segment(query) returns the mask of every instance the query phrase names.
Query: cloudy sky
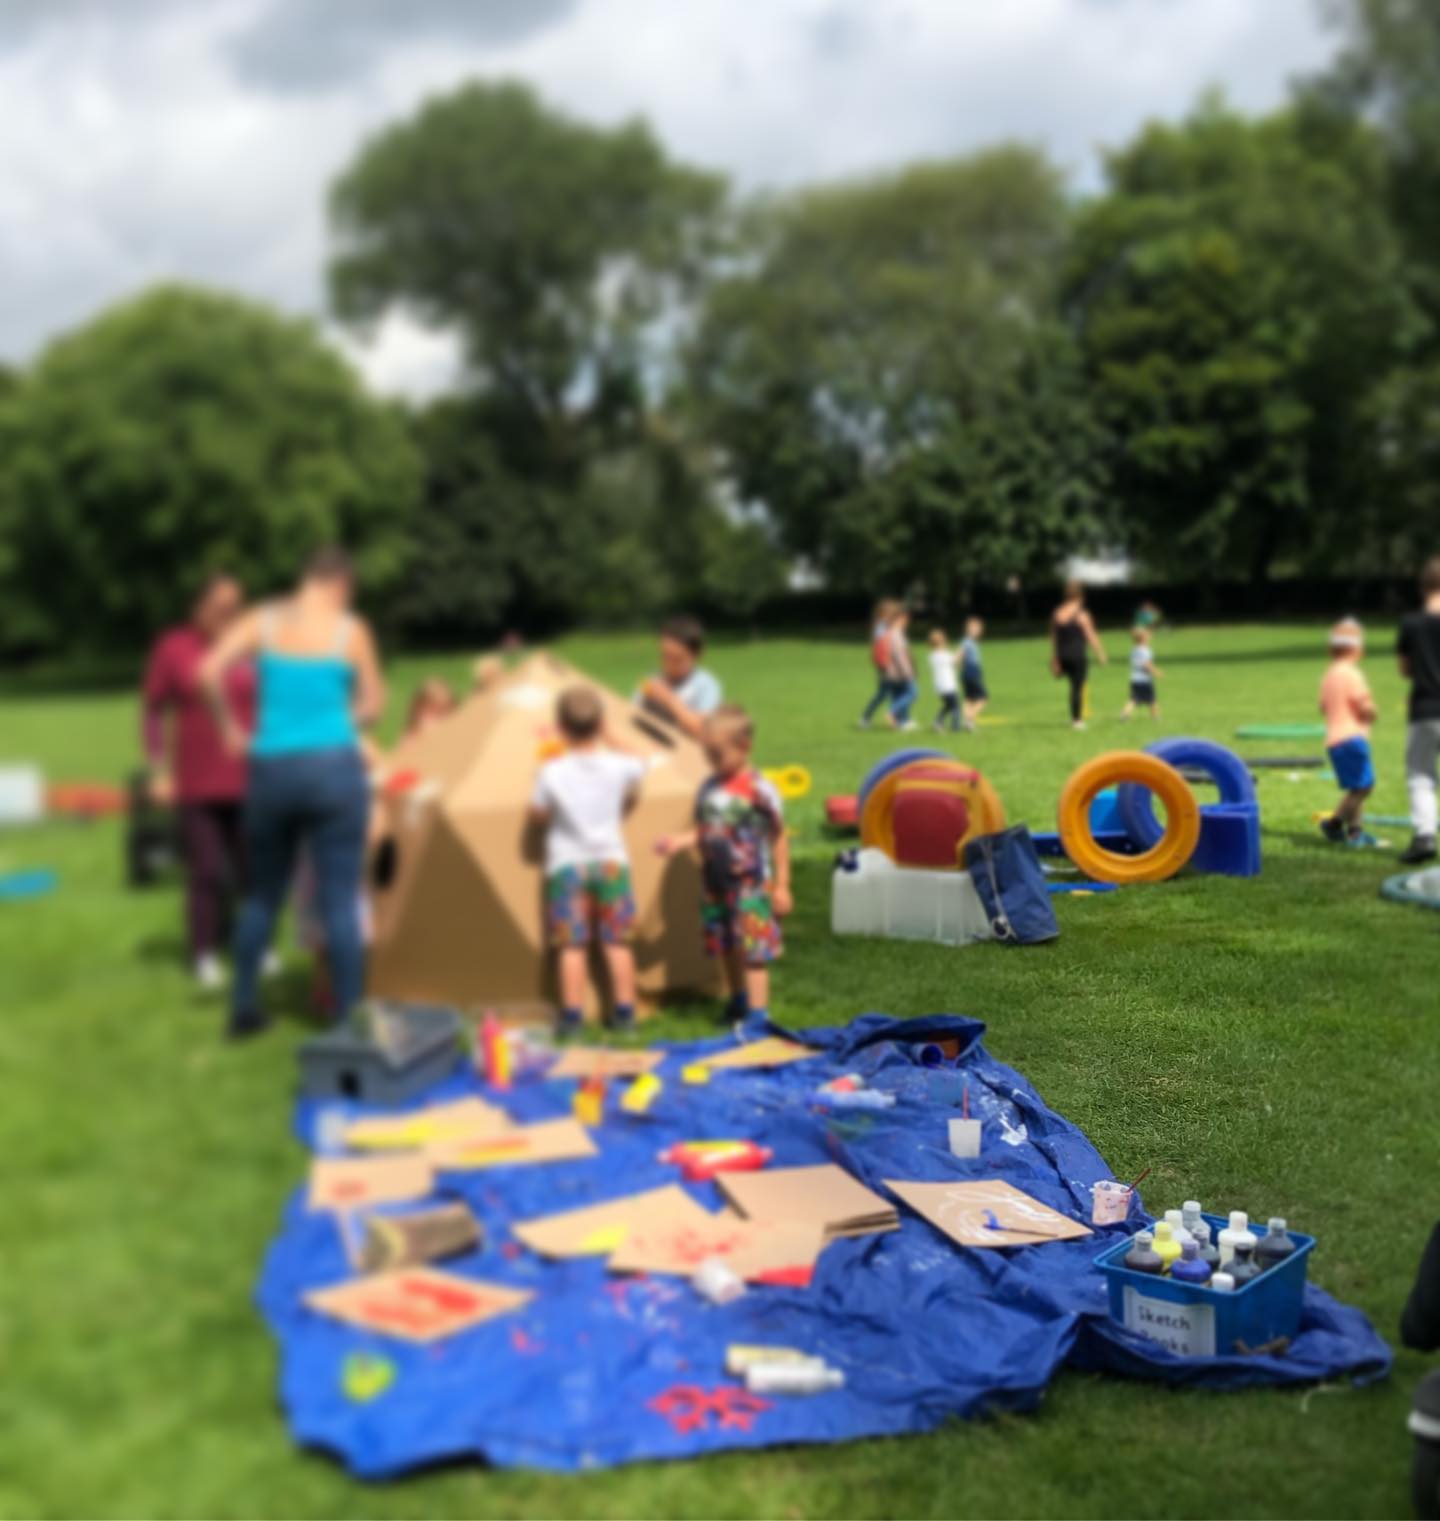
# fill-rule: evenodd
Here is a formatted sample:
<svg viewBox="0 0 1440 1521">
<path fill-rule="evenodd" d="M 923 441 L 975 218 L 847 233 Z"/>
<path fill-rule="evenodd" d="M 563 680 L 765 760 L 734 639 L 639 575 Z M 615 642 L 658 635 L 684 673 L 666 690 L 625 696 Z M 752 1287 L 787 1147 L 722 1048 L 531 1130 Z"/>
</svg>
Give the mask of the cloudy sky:
<svg viewBox="0 0 1440 1521">
<path fill-rule="evenodd" d="M 1008 136 L 1044 145 L 1082 187 L 1097 183 L 1097 146 L 1123 140 L 1144 118 L 1181 112 L 1203 88 L 1218 84 L 1242 107 L 1262 109 L 1280 100 L 1290 77 L 1318 66 L 1331 49 L 1311 0 L 0 0 L 0 359 L 16 362 L 112 300 L 158 279 L 178 277 L 239 289 L 293 310 L 323 314 L 324 189 L 369 133 L 459 80 L 478 75 L 523 77 L 554 104 L 600 123 L 643 112 L 677 154 L 727 171 L 747 187 L 867 172 L 915 157 L 959 153 Z M 377 388 L 422 393 L 444 382 L 449 362 L 445 342 L 394 322 L 357 358 Z"/>
</svg>

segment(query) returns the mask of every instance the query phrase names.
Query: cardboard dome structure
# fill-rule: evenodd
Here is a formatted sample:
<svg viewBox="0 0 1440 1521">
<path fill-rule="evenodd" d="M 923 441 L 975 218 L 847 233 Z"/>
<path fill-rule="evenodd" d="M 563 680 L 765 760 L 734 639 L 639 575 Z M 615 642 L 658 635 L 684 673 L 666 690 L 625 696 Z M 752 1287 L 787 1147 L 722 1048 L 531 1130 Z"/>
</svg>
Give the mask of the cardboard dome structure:
<svg viewBox="0 0 1440 1521">
<path fill-rule="evenodd" d="M 386 827 L 370 861 L 374 932 L 368 962 L 372 996 L 445 1003 L 461 1009 L 491 1008 L 517 1019 L 547 1018 L 555 1007 L 554 958 L 546 949 L 543 908 L 543 840 L 527 824 L 527 809 L 538 767 L 559 749 L 553 714 L 558 693 L 575 683 L 591 686 L 603 700 L 606 730 L 647 761 L 647 775 L 625 827 L 637 908 L 635 951 L 641 1009 L 652 1009 L 666 994 L 719 992 L 721 970 L 704 955 L 698 908 L 701 886 L 698 862 L 689 855 L 662 859 L 653 851 L 657 837 L 691 828 L 695 795 L 709 768 L 697 742 L 554 657 L 538 653 L 395 750 L 393 773 L 417 772 L 418 784 L 386 802 Z M 592 982 L 590 1016 L 598 1008 Z"/>
</svg>

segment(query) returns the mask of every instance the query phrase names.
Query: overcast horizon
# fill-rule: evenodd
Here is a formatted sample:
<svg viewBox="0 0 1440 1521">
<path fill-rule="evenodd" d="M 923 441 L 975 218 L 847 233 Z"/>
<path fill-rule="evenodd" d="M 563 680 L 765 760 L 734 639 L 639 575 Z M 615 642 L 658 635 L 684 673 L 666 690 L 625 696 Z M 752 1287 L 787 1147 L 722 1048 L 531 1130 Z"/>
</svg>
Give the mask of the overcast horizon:
<svg viewBox="0 0 1440 1521">
<path fill-rule="evenodd" d="M 1250 112 L 1280 104 L 1291 78 L 1320 66 L 1336 47 L 1311 0 L 1017 0 L 1000 7 L 973 0 L 777 0 L 745 9 L 714 0 L 422 0 L 33 0 L 0 0 L 0 94 L 8 109 L 0 166 L 0 361 L 25 364 L 48 340 L 157 280 L 180 279 L 238 291 L 292 312 L 324 318 L 325 192 L 370 134 L 467 78 L 522 78 L 551 106 L 597 124 L 643 115 L 675 156 L 729 173 L 744 190 L 872 173 L 1016 138 L 1043 147 L 1081 190 L 1100 183 L 1099 148 L 1123 143 L 1147 118 L 1180 116 L 1211 86 Z M 346 345 L 376 390 L 429 395 L 454 373 L 450 343 L 397 320 L 367 349 Z"/>
</svg>

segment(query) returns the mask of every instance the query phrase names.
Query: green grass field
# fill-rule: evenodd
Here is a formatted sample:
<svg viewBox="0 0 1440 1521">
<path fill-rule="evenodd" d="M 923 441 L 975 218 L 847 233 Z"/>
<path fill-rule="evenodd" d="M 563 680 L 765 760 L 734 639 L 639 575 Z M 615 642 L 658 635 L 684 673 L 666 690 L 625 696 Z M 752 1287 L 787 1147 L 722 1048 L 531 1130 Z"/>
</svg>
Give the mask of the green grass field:
<svg viewBox="0 0 1440 1521">
<path fill-rule="evenodd" d="M 63 881 L 51 899 L 0 906 L 4 1092 L 0 1139 L 6 1217 L 0 1303 L 0 1511 L 7 1515 L 421 1516 L 1390 1515 L 1408 1513 L 1406 1408 L 1424 1360 L 1406 1353 L 1380 1386 L 1217 1396 L 1063 1373 L 1037 1415 L 949 1427 L 931 1436 L 654 1465 L 568 1478 L 458 1466 L 383 1487 L 359 1487 L 332 1460 L 294 1448 L 276 1402 L 276 1351 L 250 1300 L 259 1261 L 304 1161 L 289 1132 L 301 974 L 288 983 L 295 1009 L 264 1039 L 236 1049 L 219 1041 L 220 1008 L 193 995 L 179 961 L 179 904 L 175 891 L 123 892 L 118 825 L 57 824 L 0 834 L 0 869 L 52 865 Z M 1310 821 L 1333 787 L 1271 771 L 1261 783 L 1267 865 L 1257 882 L 1202 877 L 1059 903 L 1061 941 L 1031 952 L 832 939 L 827 931 L 829 843 L 818 830 L 823 794 L 849 790 L 891 740 L 851 727 L 870 684 L 863 644 L 774 641 L 719 646 L 711 663 L 758 717 L 762 762 L 808 764 L 816 790 L 795 808 L 797 910 L 773 999 L 778 1018 L 798 1024 L 840 1023 L 861 1012 L 963 1012 L 987 1021 L 989 1046 L 1089 1135 L 1119 1175 L 1154 1167 L 1144 1195 L 1157 1210 L 1188 1197 L 1282 1215 L 1320 1239 L 1311 1276 L 1392 1334 L 1435 1205 L 1433 1130 L 1440 1070 L 1435 974 L 1439 917 L 1377 898 L 1390 858 L 1325 846 Z M 1039 641 L 993 641 L 986 662 L 998 724 L 950 746 L 991 776 L 1013 817 L 1049 829 L 1061 783 L 1083 757 L 1150 739 L 1148 722 L 1120 725 L 1124 661 L 1096 673 L 1090 732 L 1071 734 Z M 1256 627 L 1163 633 L 1157 642 L 1167 732 L 1228 738 L 1238 723 L 1310 718 L 1324 637 L 1315 628 Z M 29 689 L 3 700 L 3 755 L 40 761 L 53 779 L 113 779 L 134 761 L 134 703 L 126 692 L 41 694 Z M 1379 700 L 1377 812 L 1403 812 L 1401 687 L 1391 659 L 1377 655 L 1367 666 Z M 563 651 L 598 677 L 626 688 L 650 661 L 648 639 L 572 639 Z M 393 663 L 393 710 L 423 672 L 464 670 L 462 661 Z M 699 1034 L 699 1013 L 659 1021 L 657 1035 Z M 1318 752 L 1318 741 L 1291 742 L 1271 753 Z"/>
</svg>

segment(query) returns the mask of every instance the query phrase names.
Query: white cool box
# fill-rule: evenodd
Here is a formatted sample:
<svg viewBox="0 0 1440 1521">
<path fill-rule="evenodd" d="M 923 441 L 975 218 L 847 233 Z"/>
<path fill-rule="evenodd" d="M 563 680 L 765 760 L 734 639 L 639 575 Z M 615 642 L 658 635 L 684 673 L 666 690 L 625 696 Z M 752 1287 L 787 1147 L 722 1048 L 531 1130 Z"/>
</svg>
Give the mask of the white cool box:
<svg viewBox="0 0 1440 1521">
<path fill-rule="evenodd" d="M 859 850 L 853 871 L 837 865 L 832 878 L 832 931 L 836 933 L 907 939 L 962 946 L 993 938 L 988 915 L 967 872 L 899 867 L 880 849 L 868 848 Z"/>
</svg>

